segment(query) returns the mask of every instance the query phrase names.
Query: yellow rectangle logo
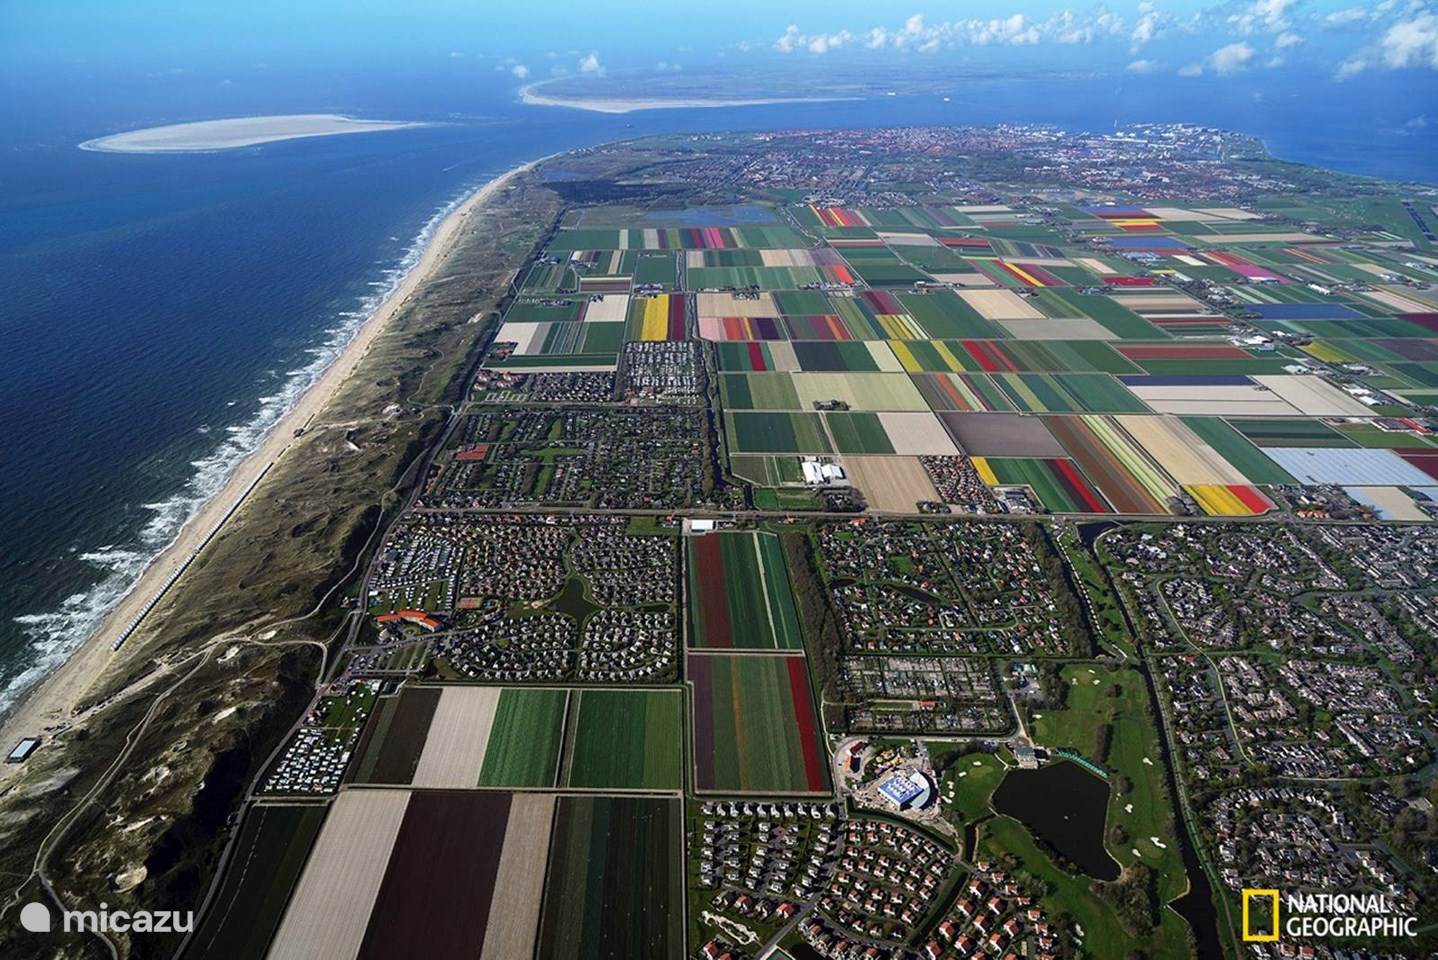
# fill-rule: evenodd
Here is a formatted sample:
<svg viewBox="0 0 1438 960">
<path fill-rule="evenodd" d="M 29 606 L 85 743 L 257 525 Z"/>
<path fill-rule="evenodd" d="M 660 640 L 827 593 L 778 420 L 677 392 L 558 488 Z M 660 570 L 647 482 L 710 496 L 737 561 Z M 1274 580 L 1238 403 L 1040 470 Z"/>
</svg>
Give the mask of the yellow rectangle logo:
<svg viewBox="0 0 1438 960">
<path fill-rule="evenodd" d="M 1244 888 L 1242 892 L 1242 938 L 1244 942 L 1276 942 L 1279 938 L 1280 923 L 1279 914 L 1279 892 L 1275 889 L 1262 889 Z M 1250 931 L 1250 903 L 1255 898 L 1263 898 L 1271 900 L 1271 913 L 1272 917 L 1271 930 L 1266 933 L 1255 933 Z"/>
</svg>

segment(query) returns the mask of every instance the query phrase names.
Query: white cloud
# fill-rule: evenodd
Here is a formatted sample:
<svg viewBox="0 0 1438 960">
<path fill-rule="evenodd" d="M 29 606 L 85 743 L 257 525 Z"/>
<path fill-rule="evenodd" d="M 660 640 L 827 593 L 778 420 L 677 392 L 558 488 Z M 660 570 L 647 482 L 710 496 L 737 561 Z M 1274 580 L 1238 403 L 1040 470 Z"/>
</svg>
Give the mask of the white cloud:
<svg viewBox="0 0 1438 960">
<path fill-rule="evenodd" d="M 826 35 L 820 35 L 809 38 L 807 45 L 808 51 L 813 54 L 823 54 L 831 50 L 847 45 L 853 38 L 849 31 L 843 30 L 837 33 Z"/>
<path fill-rule="evenodd" d="M 581 73 L 586 73 L 598 75 L 603 75 L 604 70 L 595 51 L 592 51 L 579 60 L 578 64 L 578 68 Z"/>
<path fill-rule="evenodd" d="M 1176 73 L 1182 77 L 1197 77 L 1202 75 L 1204 71 L 1204 66 L 1200 63 L 1192 63 L 1180 68 Z"/>
<path fill-rule="evenodd" d="M 1034 20 L 1022 13 L 996 18 L 928 22 L 922 14 L 912 14 L 898 27 L 877 26 L 855 33 L 845 29 L 834 32 L 809 33 L 792 23 L 771 44 L 773 49 L 784 54 L 803 51 L 820 54 L 842 47 L 861 44 L 868 49 L 925 52 L 969 46 L 1028 46 L 1047 41 L 1063 44 L 1089 44 L 1105 38 L 1129 36 L 1130 28 L 1121 17 L 1100 5 L 1085 15 L 1066 10 L 1042 20 Z"/>
<path fill-rule="evenodd" d="M 1210 55 L 1208 62 L 1215 72 L 1222 76 L 1239 72 L 1247 68 L 1251 63 L 1256 55 L 1255 49 L 1249 44 L 1245 42 L 1235 42 L 1220 48 Z"/>
<path fill-rule="evenodd" d="M 1369 12 L 1361 7 L 1350 7 L 1327 14 L 1323 20 L 1324 24 L 1331 27 L 1340 27 L 1368 20 Z"/>
<path fill-rule="evenodd" d="M 1335 79 L 1339 81 L 1345 81 L 1366 71 L 1369 67 L 1369 63 L 1362 57 L 1353 57 L 1342 62 L 1335 72 Z"/>
<path fill-rule="evenodd" d="M 510 71 L 515 78 L 522 80 L 527 78 L 529 74 L 529 68 L 523 64 L 515 64 Z"/>
<path fill-rule="evenodd" d="M 1294 4 L 1296 0 L 1256 0 L 1253 4 L 1245 9 L 1228 17 L 1228 22 L 1234 25 L 1240 34 L 1248 35 L 1256 31 L 1279 32 L 1288 27 L 1287 12 Z"/>
<path fill-rule="evenodd" d="M 1154 39 L 1159 31 L 1162 21 L 1162 15 L 1149 3 L 1141 3 L 1139 7 L 1139 18 L 1135 24 L 1129 36 L 1132 50 L 1136 51 Z"/>
<path fill-rule="evenodd" d="M 1135 59 L 1126 66 L 1126 71 L 1137 74 L 1148 74 L 1154 72 L 1158 66 L 1153 60 L 1145 59 Z"/>
<path fill-rule="evenodd" d="M 1400 20 L 1386 30 L 1380 42 L 1381 55 L 1385 64 L 1392 68 L 1424 67 L 1438 70 L 1438 15 L 1424 9 L 1406 20 Z"/>
<path fill-rule="evenodd" d="M 1299 46 L 1305 42 L 1303 37 L 1290 31 L 1286 31 L 1275 38 L 1275 47 L 1281 50 Z"/>
</svg>

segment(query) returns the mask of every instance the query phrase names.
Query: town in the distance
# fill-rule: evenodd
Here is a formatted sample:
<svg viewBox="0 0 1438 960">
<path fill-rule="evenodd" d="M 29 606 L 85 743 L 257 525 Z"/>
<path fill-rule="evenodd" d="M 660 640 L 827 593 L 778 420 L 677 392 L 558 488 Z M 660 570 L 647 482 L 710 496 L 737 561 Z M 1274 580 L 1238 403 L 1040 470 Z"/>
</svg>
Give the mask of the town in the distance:
<svg viewBox="0 0 1438 960">
<path fill-rule="evenodd" d="M 285 619 L 215 648 L 156 648 L 159 684 L 197 677 L 145 717 L 98 803 L 47 850 L 45 881 L 79 899 L 121 905 L 159 861 L 174 876 L 188 855 L 174 833 L 137 861 L 138 840 L 163 822 L 219 841 L 188 867 L 194 931 L 161 942 L 185 958 L 865 960 L 1422 957 L 1438 952 L 1438 825 L 1434 712 L 1438 678 L 1438 191 L 1278 162 L 1254 139 L 1192 125 L 1147 125 L 1089 134 L 1025 125 L 653 136 L 556 155 L 512 178 L 415 295 L 403 339 L 372 355 L 322 456 L 287 467 L 342 508 L 347 491 L 326 486 L 324 457 L 354 457 L 380 504 L 361 533 L 334 537 L 356 574 L 304 603 L 324 612 L 327 634 Z M 282 543 L 297 521 L 277 508 L 274 539 L 230 537 L 220 546 L 255 571 L 231 590 L 276 590 L 309 562 Z M 239 813 L 176 819 L 172 775 L 196 808 L 235 771 Z M 16 746 L 17 776 L 46 777 L 47 750 L 86 748 L 61 729 Z M 290 708 L 254 756 L 234 746 L 261 699 Z M 202 784 L 185 780 L 190 754 L 223 743 Z"/>
</svg>

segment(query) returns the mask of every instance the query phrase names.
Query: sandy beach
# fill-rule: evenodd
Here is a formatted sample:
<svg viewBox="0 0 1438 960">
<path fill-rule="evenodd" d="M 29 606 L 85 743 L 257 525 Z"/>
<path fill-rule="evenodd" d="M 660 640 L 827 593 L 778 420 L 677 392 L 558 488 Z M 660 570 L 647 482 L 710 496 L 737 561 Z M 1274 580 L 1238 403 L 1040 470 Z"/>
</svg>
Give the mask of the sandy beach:
<svg viewBox="0 0 1438 960">
<path fill-rule="evenodd" d="M 112 651 L 113 640 L 146 608 L 196 549 L 204 545 L 233 513 L 236 504 L 270 466 L 282 458 L 296 440 L 294 433 L 319 415 L 389 323 L 447 255 L 469 215 L 514 178 L 542 161 L 537 160 L 521 165 L 492 180 L 464 199 L 439 225 L 414 266 L 360 328 L 331 365 L 274 426 L 254 452 L 237 466 L 223 487 L 186 523 L 174 541 L 153 560 L 129 591 L 108 614 L 98 629 L 60 666 L 27 691 L 0 723 L 0 740 L 6 752 L 23 736 L 44 735 L 47 729 L 70 721 L 74 707 L 114 661 L 127 655 L 128 650 Z M 23 767 L 19 765 L 0 765 L 0 784 Z M 264 496 L 263 488 L 250 496 Z"/>
<path fill-rule="evenodd" d="M 426 125 L 418 122 L 368 120 L 333 114 L 299 114 L 244 117 L 166 125 L 119 133 L 79 143 L 80 150 L 126 153 L 173 153 L 218 151 L 294 139 L 388 131 Z"/>
<path fill-rule="evenodd" d="M 529 105 L 570 108 L 602 113 L 621 114 L 646 110 L 693 108 L 713 108 L 807 102 L 832 102 L 856 98 L 793 97 L 747 98 L 572 98 L 550 96 L 536 91 L 541 84 L 530 84 L 520 89 L 520 101 Z"/>
</svg>

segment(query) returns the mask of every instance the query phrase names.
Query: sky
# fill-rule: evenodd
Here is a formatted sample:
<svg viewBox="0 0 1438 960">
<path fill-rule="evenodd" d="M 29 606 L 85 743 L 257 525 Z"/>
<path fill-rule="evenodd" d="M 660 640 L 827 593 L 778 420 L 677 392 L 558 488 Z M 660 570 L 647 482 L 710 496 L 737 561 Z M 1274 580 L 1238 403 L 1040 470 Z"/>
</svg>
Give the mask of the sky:
<svg viewBox="0 0 1438 960">
<path fill-rule="evenodd" d="M 1191 0 L 1119 0 L 1092 4 L 1062 0 L 974 0 L 878 4 L 853 0 L 734 0 L 721 4 L 547 0 L 542 4 L 487 0 L 249 0 L 243 4 L 150 0 L 8 0 L 0 5 L 0 60 L 17 68 L 83 64 L 132 69 L 417 63 L 462 58 L 489 60 L 521 81 L 568 74 L 752 64 L 801 66 L 823 58 L 916 71 L 971 63 L 1201 77 L 1223 77 L 1294 67 L 1339 83 L 1365 74 L 1422 77 L 1438 72 L 1438 0 L 1391 0 L 1357 4 L 1342 0 L 1236 0 L 1210 4 Z"/>
</svg>

